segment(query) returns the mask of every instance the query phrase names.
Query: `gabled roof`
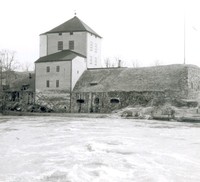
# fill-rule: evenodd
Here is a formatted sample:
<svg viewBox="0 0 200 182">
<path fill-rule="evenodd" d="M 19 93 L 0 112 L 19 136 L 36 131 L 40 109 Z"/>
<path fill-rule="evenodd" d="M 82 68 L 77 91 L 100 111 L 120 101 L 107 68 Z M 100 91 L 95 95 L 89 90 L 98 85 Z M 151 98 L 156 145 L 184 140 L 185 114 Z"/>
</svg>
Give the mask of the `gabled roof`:
<svg viewBox="0 0 200 182">
<path fill-rule="evenodd" d="M 86 70 L 76 84 L 73 91 L 76 92 L 102 92 L 123 91 L 155 91 L 174 90 L 179 91 L 182 89 L 183 75 L 185 75 L 188 68 L 195 67 L 191 65 L 167 65 L 165 66 L 146 67 L 140 68 L 116 68 L 94 69 Z M 199 69 L 198 66 L 194 68 Z"/>
<path fill-rule="evenodd" d="M 42 34 L 56 33 L 67 32 L 88 32 L 93 34 L 99 37 L 100 38 L 102 37 L 100 36 L 93 30 L 87 25 L 78 18 L 79 17 L 74 16 L 73 18 L 56 27 L 49 31 Z"/>
<path fill-rule="evenodd" d="M 36 59 L 35 63 L 48 62 L 63 61 L 70 61 L 74 59 L 74 58 L 78 56 L 81 57 L 86 58 L 85 56 L 76 52 L 69 50 L 65 50 L 52 54 L 42 57 L 40 57 L 37 61 Z"/>
</svg>

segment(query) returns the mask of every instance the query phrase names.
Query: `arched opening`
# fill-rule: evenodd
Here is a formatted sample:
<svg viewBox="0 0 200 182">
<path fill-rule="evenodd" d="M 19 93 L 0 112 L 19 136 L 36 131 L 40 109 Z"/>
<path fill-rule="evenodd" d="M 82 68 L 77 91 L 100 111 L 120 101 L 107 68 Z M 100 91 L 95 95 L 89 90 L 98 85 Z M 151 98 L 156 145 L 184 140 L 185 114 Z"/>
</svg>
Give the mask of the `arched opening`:
<svg viewBox="0 0 200 182">
<path fill-rule="evenodd" d="M 80 103 L 81 104 L 85 102 L 84 99 L 77 99 L 77 103 Z"/>
<path fill-rule="evenodd" d="M 118 98 L 112 98 L 111 100 L 110 98 L 110 103 L 116 104 L 120 102 Z"/>
</svg>

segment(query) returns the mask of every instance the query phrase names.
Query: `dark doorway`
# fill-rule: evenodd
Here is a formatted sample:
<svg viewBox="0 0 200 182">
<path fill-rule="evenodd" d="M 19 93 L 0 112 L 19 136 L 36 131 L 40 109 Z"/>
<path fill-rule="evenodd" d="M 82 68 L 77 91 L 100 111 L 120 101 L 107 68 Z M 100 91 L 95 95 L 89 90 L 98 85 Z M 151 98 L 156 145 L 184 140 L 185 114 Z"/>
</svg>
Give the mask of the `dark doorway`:
<svg viewBox="0 0 200 182">
<path fill-rule="evenodd" d="M 79 106 L 78 110 L 79 114 L 81 111 L 82 106 L 81 108 L 82 105 L 82 103 L 83 105 L 85 101 L 83 100 L 85 99 L 77 99 L 77 102 Z"/>
<path fill-rule="evenodd" d="M 99 112 L 99 98 L 95 98 L 94 101 L 94 112 L 97 113 Z"/>
</svg>

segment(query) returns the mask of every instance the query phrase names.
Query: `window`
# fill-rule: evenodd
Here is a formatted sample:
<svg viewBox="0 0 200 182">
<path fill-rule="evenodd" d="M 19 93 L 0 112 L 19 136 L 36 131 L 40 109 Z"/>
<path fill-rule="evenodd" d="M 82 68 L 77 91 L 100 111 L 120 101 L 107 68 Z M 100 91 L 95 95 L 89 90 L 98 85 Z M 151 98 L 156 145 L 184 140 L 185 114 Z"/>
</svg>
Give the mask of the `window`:
<svg viewBox="0 0 200 182">
<path fill-rule="evenodd" d="M 60 72 L 60 66 L 56 66 L 56 72 Z"/>
<path fill-rule="evenodd" d="M 58 50 L 63 50 L 63 41 L 58 41 Z"/>
<path fill-rule="evenodd" d="M 90 64 L 92 64 L 92 56 L 90 56 Z"/>
<path fill-rule="evenodd" d="M 93 42 L 90 42 L 90 51 L 94 50 L 93 49 Z"/>
<path fill-rule="evenodd" d="M 74 41 L 69 41 L 69 48 L 70 50 L 74 50 Z"/>
<path fill-rule="evenodd" d="M 95 42 L 95 53 L 97 53 L 97 44 Z"/>
<path fill-rule="evenodd" d="M 49 88 L 50 87 L 50 83 L 48 79 L 46 82 L 46 87 Z"/>
<path fill-rule="evenodd" d="M 59 85 L 59 80 L 56 80 L 56 86 L 58 89 Z"/>
<path fill-rule="evenodd" d="M 70 32 L 70 35 L 73 35 L 73 32 Z"/>
<path fill-rule="evenodd" d="M 90 85 L 93 86 L 97 85 L 99 83 L 95 82 L 90 82 Z"/>
<path fill-rule="evenodd" d="M 110 101 L 110 103 L 116 104 L 119 103 L 119 99 L 117 98 L 112 98 Z"/>
<path fill-rule="evenodd" d="M 50 67 L 48 65 L 46 68 L 46 72 L 50 72 Z"/>
<path fill-rule="evenodd" d="M 95 65 L 97 65 L 97 57 L 95 57 Z"/>
<path fill-rule="evenodd" d="M 59 32 L 59 36 L 63 35 L 62 34 L 62 32 Z"/>
<path fill-rule="evenodd" d="M 77 99 L 77 103 L 81 103 L 80 104 L 85 102 L 84 99 Z"/>
</svg>

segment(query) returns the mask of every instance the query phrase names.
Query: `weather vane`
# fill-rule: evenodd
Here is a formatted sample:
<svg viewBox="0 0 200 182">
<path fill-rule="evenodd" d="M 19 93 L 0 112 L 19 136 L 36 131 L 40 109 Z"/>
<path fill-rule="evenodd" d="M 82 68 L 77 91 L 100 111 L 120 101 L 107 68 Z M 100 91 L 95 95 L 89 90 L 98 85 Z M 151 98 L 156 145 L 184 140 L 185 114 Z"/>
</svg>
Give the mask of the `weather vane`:
<svg viewBox="0 0 200 182">
<path fill-rule="evenodd" d="M 74 10 L 74 14 L 76 17 L 77 12 L 76 14 L 76 10 Z"/>
</svg>

